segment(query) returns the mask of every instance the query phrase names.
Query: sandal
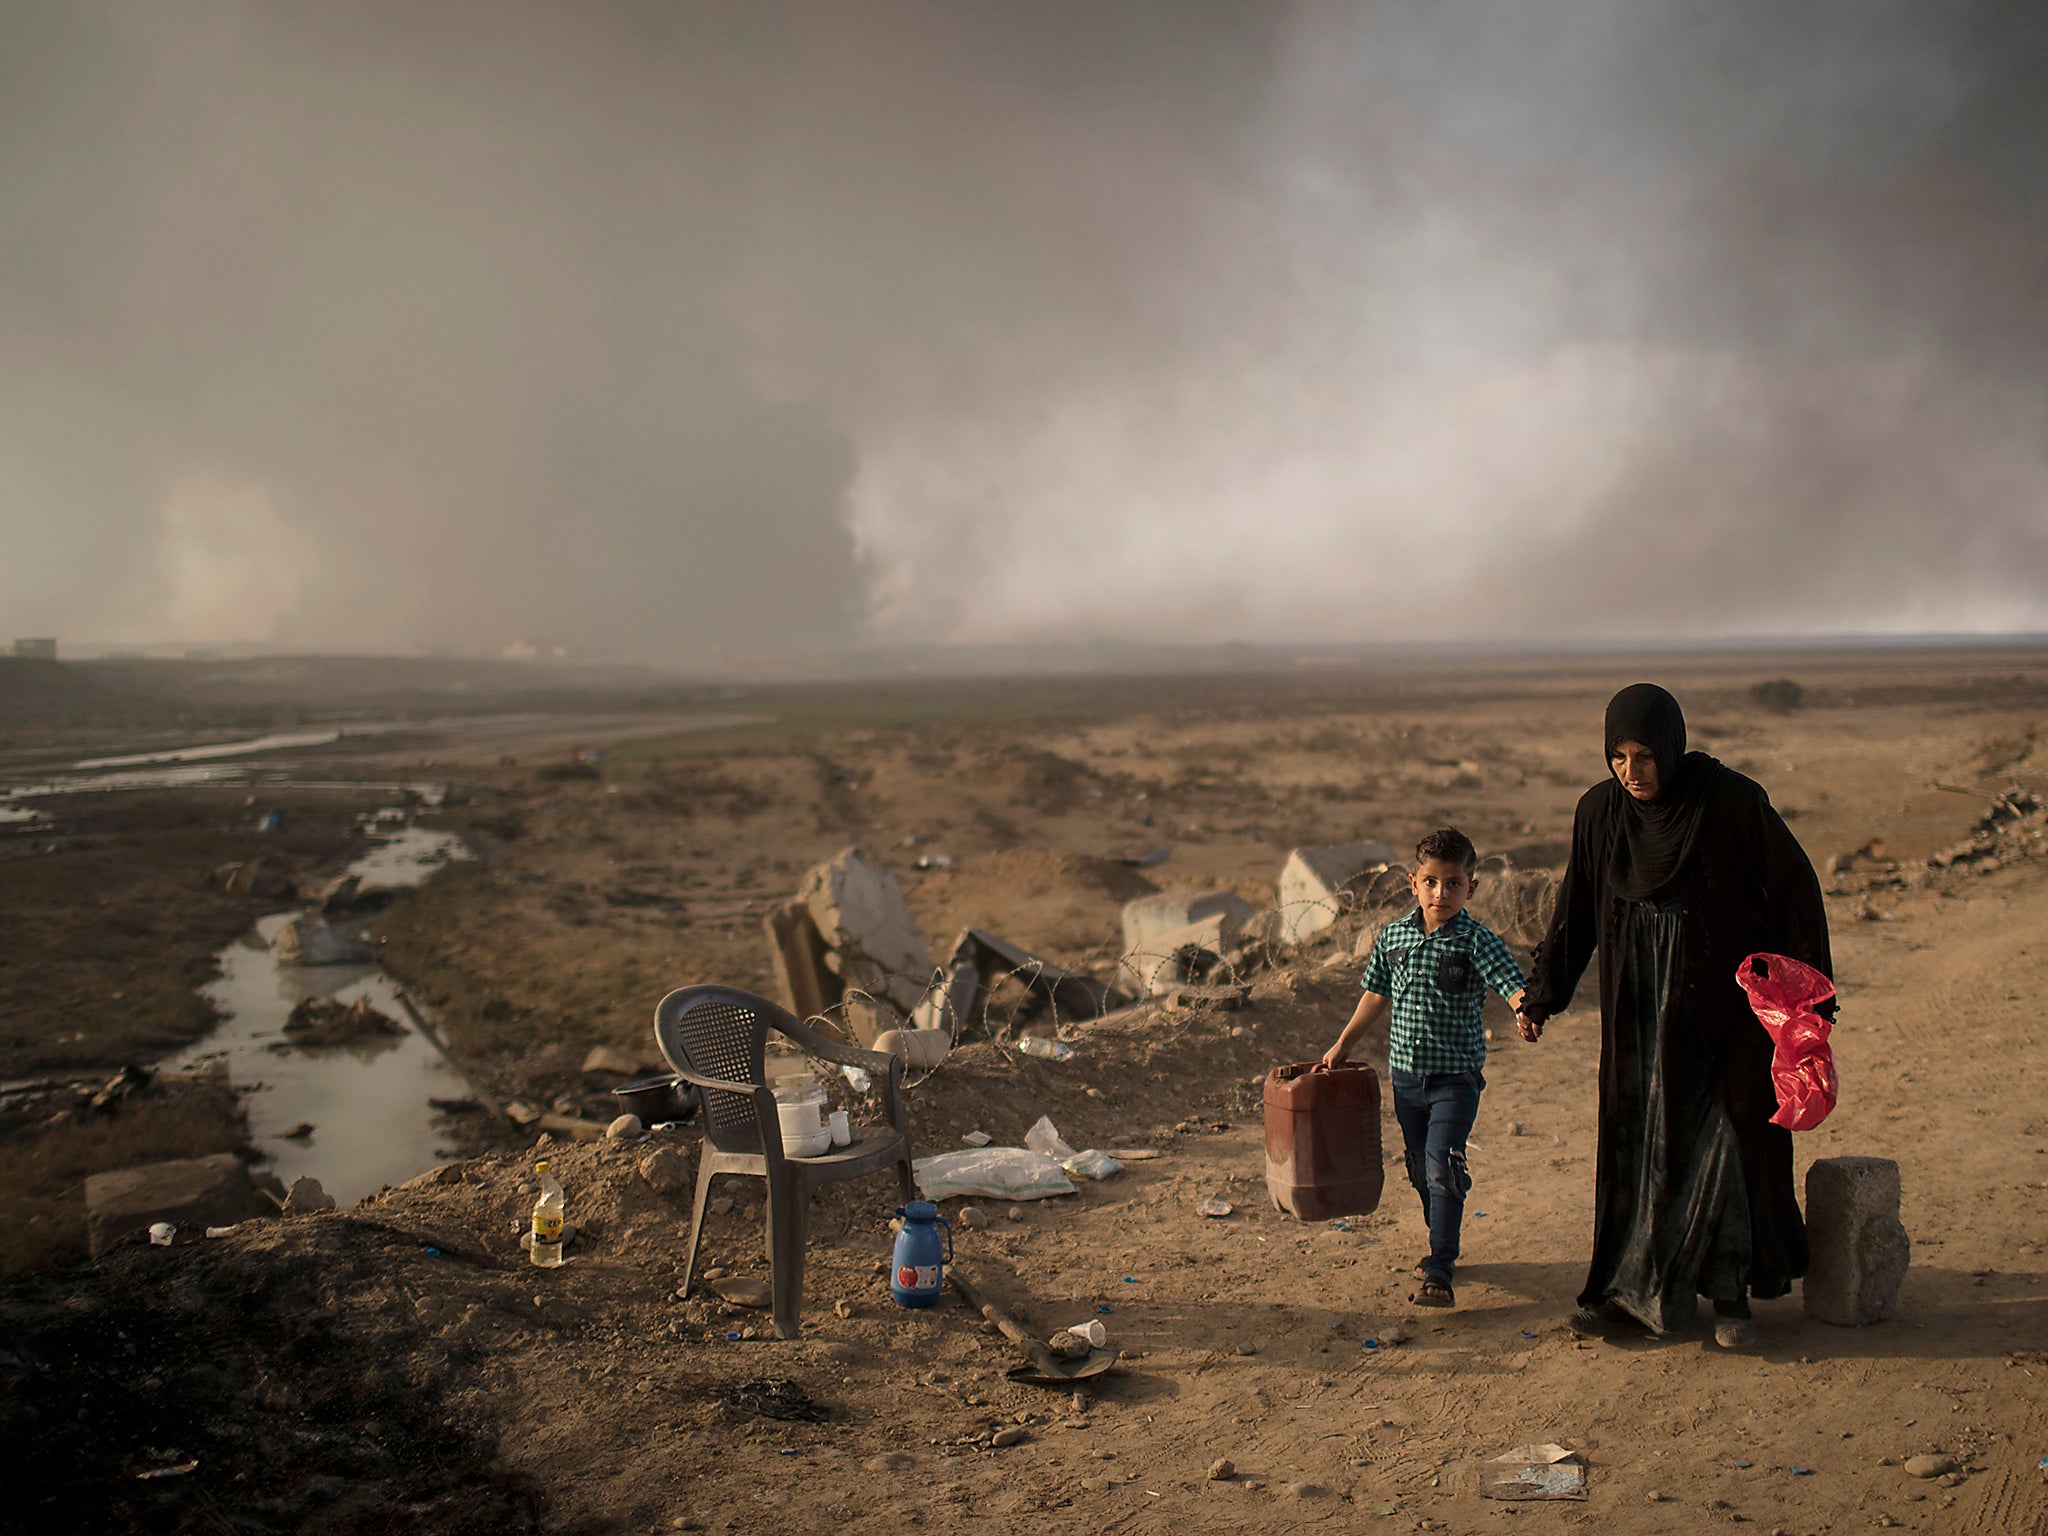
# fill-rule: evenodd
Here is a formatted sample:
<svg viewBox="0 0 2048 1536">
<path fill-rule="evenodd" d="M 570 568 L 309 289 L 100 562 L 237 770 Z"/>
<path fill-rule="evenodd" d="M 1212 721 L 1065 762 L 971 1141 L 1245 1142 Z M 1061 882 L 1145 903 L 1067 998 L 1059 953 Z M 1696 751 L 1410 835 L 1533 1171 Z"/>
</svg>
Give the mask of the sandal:
<svg viewBox="0 0 2048 1536">
<path fill-rule="evenodd" d="M 1580 1338 L 1604 1339 L 1607 1329 L 1607 1319 L 1596 1309 L 1582 1307 L 1569 1314 L 1565 1321 L 1566 1330 Z"/>
<path fill-rule="evenodd" d="M 1409 1298 L 1412 1305 L 1446 1309 L 1455 1305 L 1455 1296 L 1451 1284 L 1440 1277 L 1430 1276 L 1424 1280 L 1416 1293 Z"/>
</svg>

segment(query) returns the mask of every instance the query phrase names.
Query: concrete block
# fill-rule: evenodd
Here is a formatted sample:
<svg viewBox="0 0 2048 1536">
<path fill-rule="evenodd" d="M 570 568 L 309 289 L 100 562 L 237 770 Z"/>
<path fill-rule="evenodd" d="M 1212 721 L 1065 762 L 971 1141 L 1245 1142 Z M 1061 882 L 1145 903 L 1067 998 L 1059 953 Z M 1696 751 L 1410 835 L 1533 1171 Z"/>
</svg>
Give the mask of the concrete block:
<svg viewBox="0 0 2048 1536">
<path fill-rule="evenodd" d="M 86 1223 L 90 1252 L 96 1257 L 127 1238 L 144 1233 L 154 1222 L 168 1221 L 188 1235 L 198 1236 L 208 1225 L 229 1225 L 258 1216 L 275 1215 L 278 1208 L 261 1194 L 251 1180 L 245 1165 L 230 1152 L 201 1158 L 177 1160 L 90 1175 L 85 1182 Z"/>
<path fill-rule="evenodd" d="M 907 1014 L 925 993 L 934 972 L 933 962 L 893 873 L 867 861 L 859 849 L 847 849 L 806 875 L 797 893 L 824 944 L 829 948 L 838 978 L 847 987 L 861 989 L 889 1001 Z"/>
<path fill-rule="evenodd" d="M 1156 997 L 1207 974 L 1230 946 L 1243 926 L 1231 920 L 1231 914 L 1216 912 L 1182 928 L 1155 936 L 1153 949 L 1134 951 L 1123 957 L 1117 979 L 1121 988 Z"/>
<path fill-rule="evenodd" d="M 1179 889 L 1133 900 L 1122 908 L 1123 949 L 1126 955 L 1167 953 L 1166 940 L 1193 924 L 1212 917 L 1221 919 L 1221 943 L 1233 945 L 1254 913 L 1250 903 L 1233 892 Z"/>
<path fill-rule="evenodd" d="M 1333 925 L 1343 909 L 1345 892 L 1366 874 L 1392 862 L 1392 848 L 1380 840 L 1368 840 L 1344 844 L 1294 848 L 1290 853 L 1279 876 L 1278 889 L 1281 942 L 1295 946 Z"/>
<path fill-rule="evenodd" d="M 1808 1171 L 1806 1191 L 1810 1267 L 1802 1288 L 1807 1314 L 1831 1324 L 1850 1326 L 1879 1321 L 1893 1315 L 1910 1256 L 1910 1239 L 1900 1220 L 1900 1173 L 1895 1160 L 1864 1156 L 1848 1156 L 1816 1160 Z"/>
</svg>

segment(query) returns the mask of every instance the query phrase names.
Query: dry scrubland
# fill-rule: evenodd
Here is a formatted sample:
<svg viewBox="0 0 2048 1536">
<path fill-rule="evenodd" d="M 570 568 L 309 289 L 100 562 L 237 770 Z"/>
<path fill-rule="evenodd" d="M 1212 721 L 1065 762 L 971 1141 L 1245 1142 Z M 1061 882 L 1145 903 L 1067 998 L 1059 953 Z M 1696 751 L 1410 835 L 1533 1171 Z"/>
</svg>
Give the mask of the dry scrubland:
<svg viewBox="0 0 2048 1536">
<path fill-rule="evenodd" d="M 441 1010 L 470 1068 L 497 1095 L 600 1111 L 607 1088 L 575 1070 L 594 1042 L 647 1054 L 655 998 L 687 980 L 769 984 L 759 917 L 814 862 L 851 843 L 895 868 L 934 948 L 971 922 L 1074 966 L 1113 961 L 1120 902 L 1157 886 L 1221 883 L 1265 904 L 1288 845 L 1374 835 L 1399 845 L 1446 821 L 1528 866 L 1558 859 L 1576 795 L 1599 773 L 1600 706 L 1618 684 L 1653 675 L 1685 701 L 1697 744 L 1765 782 L 1815 860 L 1881 842 L 1875 855 L 1827 879 L 1843 995 L 1841 1108 L 1799 1154 L 1879 1153 L 1901 1161 L 1915 1263 L 1897 1320 L 1859 1331 L 1808 1323 L 1794 1298 L 1760 1308 L 1761 1349 L 1727 1357 L 1699 1337 L 1578 1344 L 1558 1329 L 1588 1249 L 1597 1020 L 1577 1010 L 1531 1049 L 1500 1033 L 1473 1151 L 1476 1186 L 1455 1313 L 1408 1307 L 1422 1224 L 1394 1168 L 1381 1212 L 1344 1230 L 1282 1219 L 1264 1202 L 1255 1081 L 1270 1064 L 1318 1054 L 1351 1006 L 1361 913 L 1320 945 L 1254 975 L 1248 1009 L 1149 1014 L 1076 1030 L 1077 1059 L 1052 1064 L 973 1042 L 911 1095 L 921 1152 L 977 1126 L 1011 1142 L 1042 1112 L 1076 1145 L 1149 1145 L 1163 1157 L 958 1238 L 961 1264 L 1045 1329 L 1102 1307 L 1127 1369 L 1074 1398 L 1004 1381 L 1007 1350 L 957 1304 L 904 1314 L 875 1277 L 892 1199 L 882 1184 L 834 1191 L 816 1214 L 804 1337 L 774 1342 L 761 1314 L 673 1296 L 684 1200 L 649 1189 L 628 1148 L 556 1146 L 582 1237 L 567 1269 L 533 1272 L 512 1243 L 532 1150 L 490 1140 L 475 1115 L 447 1127 L 474 1152 L 454 1173 L 335 1214 L 256 1226 L 188 1250 L 135 1249 L 7 1286 L 4 1431 L 47 1469 L 27 1490 L 28 1519 L 49 1529 L 562 1531 L 979 1529 L 1082 1532 L 1295 1527 L 1479 1530 L 1538 1524 L 1649 1534 L 1749 1521 L 1764 1530 L 2043 1531 L 2047 1448 L 2048 1051 L 2034 1003 L 2048 981 L 2048 860 L 2020 826 L 1986 860 L 1928 869 L 2010 781 L 2048 790 L 2048 657 L 2036 651 L 1449 667 L 768 691 L 737 704 L 766 723 L 684 735 L 620 735 L 590 778 L 503 741 L 466 755 L 458 733 L 430 747 L 468 802 L 449 811 L 482 854 L 379 917 L 388 965 Z M 180 1036 L 190 967 L 246 916 L 179 882 L 170 850 L 142 948 L 50 981 L 34 959 L 7 962 L 37 1001 L 14 1031 L 30 1059 L 60 1013 L 102 1018 L 154 953 L 185 969 L 128 1012 L 130 1039 Z M 1552 1438 L 1584 1454 L 1592 1493 L 1584 1504 L 1511 1507 L 1475 1497 L 1478 1457 Z M 710 1224 L 707 1260 L 761 1274 L 760 1205 L 745 1199 Z M 735 1404 L 743 1382 L 792 1378 L 831 1411 L 823 1423 L 774 1422 Z M 2 864 L 11 920 L 66 931 L 53 897 L 23 895 L 21 854 Z M 41 892 L 87 878 L 90 838 L 42 855 Z M 1788 674 L 1805 685 L 1798 710 L 1760 708 L 1752 686 Z M 1956 1459 L 1947 1478 L 1912 1479 L 1898 1463 L 1928 1449 Z M 128 1475 L 174 1453 L 200 1470 L 162 1483 Z M 309 873 L 342 860 L 346 838 L 298 850 Z M 1193 1213 L 1213 1193 L 1238 1206 L 1220 1222 Z M 1018 1423 L 1023 1443 L 992 1450 L 990 1431 Z M 952 855 L 951 870 L 915 872 L 918 853 Z"/>
</svg>

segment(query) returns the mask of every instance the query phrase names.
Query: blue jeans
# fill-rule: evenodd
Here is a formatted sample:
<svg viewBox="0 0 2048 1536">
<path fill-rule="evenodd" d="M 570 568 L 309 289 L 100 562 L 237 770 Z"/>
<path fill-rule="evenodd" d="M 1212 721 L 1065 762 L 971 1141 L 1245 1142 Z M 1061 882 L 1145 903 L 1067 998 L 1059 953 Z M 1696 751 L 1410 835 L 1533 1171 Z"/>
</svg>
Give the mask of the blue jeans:
<svg viewBox="0 0 2048 1536">
<path fill-rule="evenodd" d="M 1485 1081 L 1479 1071 L 1422 1076 L 1399 1069 L 1390 1069 L 1395 1114 L 1402 1131 L 1409 1179 L 1421 1198 L 1431 1246 L 1424 1267 L 1429 1276 L 1450 1283 L 1460 1250 L 1460 1235 L 1466 1195 L 1471 1186 L 1465 1150 Z"/>
</svg>

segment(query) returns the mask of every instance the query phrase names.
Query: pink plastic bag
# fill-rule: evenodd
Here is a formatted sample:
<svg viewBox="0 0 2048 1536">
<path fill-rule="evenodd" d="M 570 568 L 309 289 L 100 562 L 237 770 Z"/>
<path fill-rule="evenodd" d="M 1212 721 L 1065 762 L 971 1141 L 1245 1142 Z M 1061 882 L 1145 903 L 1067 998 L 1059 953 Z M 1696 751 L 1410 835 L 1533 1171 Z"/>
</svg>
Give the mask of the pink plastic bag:
<svg viewBox="0 0 2048 1536">
<path fill-rule="evenodd" d="M 1755 1015 L 1774 1041 L 1772 1072 L 1779 1107 L 1770 1122 L 1794 1131 L 1809 1130 L 1823 1121 L 1836 1105 L 1838 1081 L 1828 1040 L 1832 1025 L 1815 1010 L 1836 995 L 1832 981 L 1816 969 L 1795 959 L 1775 954 L 1752 954 L 1739 965 L 1736 978 L 1746 992 Z"/>
</svg>

